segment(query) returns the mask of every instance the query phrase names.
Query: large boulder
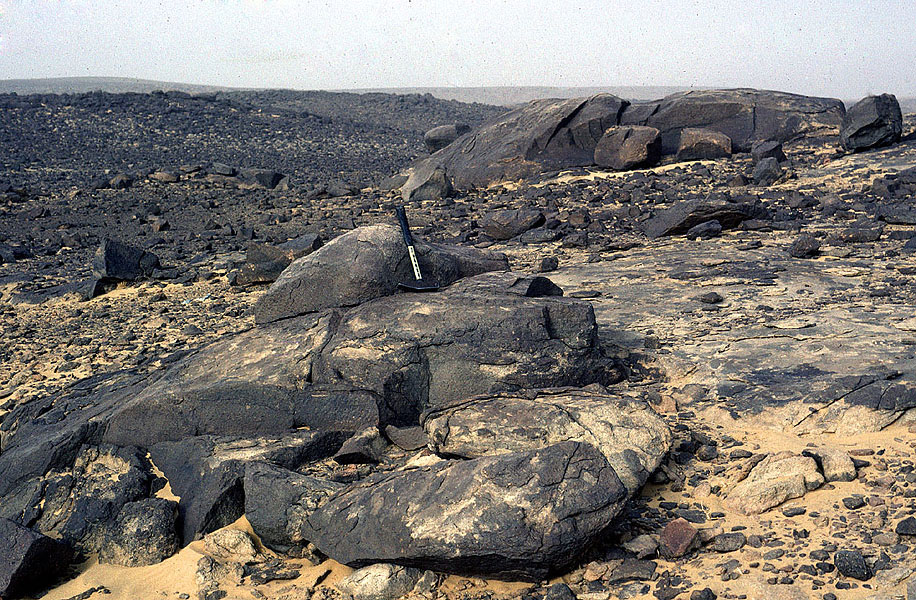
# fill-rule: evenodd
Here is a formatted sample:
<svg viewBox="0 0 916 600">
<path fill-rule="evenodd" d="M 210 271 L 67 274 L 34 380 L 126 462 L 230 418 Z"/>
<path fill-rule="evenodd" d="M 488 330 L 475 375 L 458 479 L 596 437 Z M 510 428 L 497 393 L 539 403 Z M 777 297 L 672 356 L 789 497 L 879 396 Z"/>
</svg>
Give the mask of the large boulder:
<svg viewBox="0 0 916 600">
<path fill-rule="evenodd" d="M 677 152 L 677 159 L 682 161 L 697 160 L 712 160 L 732 156 L 732 143 L 730 138 L 726 135 L 710 129 L 696 128 L 686 128 L 681 131 Z"/>
<path fill-rule="evenodd" d="M 609 128 L 598 142 L 594 154 L 594 163 L 600 167 L 604 167 L 616 170 L 626 170 L 654 165 L 661 157 L 661 139 L 659 130 L 652 127 L 636 126 L 619 126 Z"/>
<path fill-rule="evenodd" d="M 406 247 L 399 229 L 390 225 L 381 224 L 359 228 L 336 238 L 315 252 L 293 261 L 255 305 L 255 318 L 258 323 L 265 323 L 333 307 L 351 306 L 376 298 L 395 293 L 399 282 L 413 280 L 413 273 Z M 489 271 L 508 269 L 508 261 L 502 253 L 489 253 L 473 249 L 416 241 L 417 257 L 424 276 L 437 280 L 443 286 L 462 278 Z"/>
<path fill-rule="evenodd" d="M 126 504 L 121 508 L 116 519 L 109 524 L 100 548 L 99 562 L 130 567 L 146 566 L 156 564 L 172 556 L 179 548 L 179 540 L 176 533 L 176 523 L 178 512 L 176 502 L 160 498 L 149 498 Z"/>
<path fill-rule="evenodd" d="M 446 147 L 463 135 L 470 132 L 471 128 L 467 125 L 463 124 L 452 124 L 439 126 L 427 131 L 424 135 L 424 143 L 427 149 L 431 154 Z"/>
<path fill-rule="evenodd" d="M 444 168 L 457 188 L 464 189 L 487 186 L 493 183 L 533 176 L 543 171 L 592 164 L 596 145 L 608 128 L 618 124 L 620 115 L 628 102 L 609 94 L 601 94 L 587 98 L 537 100 L 502 115 L 473 132 L 465 135 L 421 163 Z"/>
<path fill-rule="evenodd" d="M 846 109 L 840 100 L 804 96 L 773 91 L 746 89 L 726 90 L 695 90 L 674 94 L 657 101 L 634 103 L 625 110 L 621 118 L 620 125 L 643 125 L 657 128 L 661 133 L 663 154 L 675 154 L 679 146 L 681 131 L 686 128 L 707 128 L 724 134 L 731 139 L 733 152 L 749 152 L 754 142 L 768 140 L 783 142 L 814 134 L 837 134 Z"/>
<path fill-rule="evenodd" d="M 855 151 L 889 145 L 897 142 L 901 139 L 903 128 L 903 120 L 900 106 L 895 96 L 890 94 L 883 94 L 875 96 L 869 96 L 856 103 L 845 115 L 840 133 L 840 144 L 848 151 Z"/>
<path fill-rule="evenodd" d="M 32 592 L 39 591 L 53 583 L 54 578 L 64 573 L 72 557 L 72 552 L 68 547 L 61 543 L 9 520 L 0 518 L 0 598 L 13 598 L 25 596 Z"/>
<path fill-rule="evenodd" d="M 499 577 L 537 579 L 570 564 L 610 523 L 626 502 L 627 492 L 602 454 L 591 445 L 575 442 L 563 442 L 546 448 L 463 461 L 447 461 L 430 467 L 370 476 L 330 498 L 303 523 L 303 537 L 310 540 L 323 552 L 338 561 L 356 567 L 383 562 L 450 572 L 488 574 Z"/>
<path fill-rule="evenodd" d="M 433 162 L 429 161 L 416 165 L 410 172 L 408 178 L 400 190 L 404 201 L 410 203 L 435 201 L 451 196 L 453 192 L 452 182 L 445 168 Z"/>
<path fill-rule="evenodd" d="M 443 455 L 470 458 L 540 448 L 564 441 L 587 442 L 601 451 L 631 495 L 636 493 L 658 466 L 670 447 L 671 435 L 665 422 L 643 401 L 611 393 L 599 385 L 591 388 L 540 390 L 534 393 L 508 394 L 471 398 L 426 412 L 422 417 L 431 450 Z"/>
</svg>

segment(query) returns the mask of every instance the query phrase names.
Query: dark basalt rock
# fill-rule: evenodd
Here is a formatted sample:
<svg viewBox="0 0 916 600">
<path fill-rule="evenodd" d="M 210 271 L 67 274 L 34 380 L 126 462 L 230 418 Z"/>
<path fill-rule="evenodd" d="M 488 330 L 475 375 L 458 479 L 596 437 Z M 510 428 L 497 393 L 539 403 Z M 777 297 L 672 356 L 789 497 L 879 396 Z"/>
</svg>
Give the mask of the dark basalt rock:
<svg viewBox="0 0 916 600">
<path fill-rule="evenodd" d="M 557 389 L 492 396 L 482 396 L 456 402 L 424 413 L 422 421 L 429 438 L 429 447 L 440 455 L 469 458 L 541 448 L 563 441 L 577 441 L 591 444 L 601 451 L 631 495 L 635 494 L 659 465 L 670 446 L 671 436 L 663 420 L 642 401 L 612 393 L 598 385 L 582 389 Z"/>
<path fill-rule="evenodd" d="M 619 117 L 628 102 L 609 94 L 600 94 L 592 97 L 563 100 L 537 100 L 507 113 L 457 140 L 420 163 L 416 168 L 427 168 L 431 165 L 444 168 L 455 186 L 460 189 L 483 187 L 496 182 L 528 177 L 548 170 L 593 164 L 595 147 L 607 129 L 619 123 Z"/>
<path fill-rule="evenodd" d="M 106 239 L 102 243 L 95 255 L 92 266 L 94 275 L 103 280 L 121 280 L 132 281 L 142 277 L 150 277 L 155 269 L 159 268 L 159 258 L 154 254 L 115 240 Z"/>
<path fill-rule="evenodd" d="M 414 470 L 372 476 L 332 496 L 303 523 L 301 534 L 331 558 L 355 567 L 384 562 L 449 572 L 487 574 L 497 577 L 537 579 L 569 564 L 617 515 L 628 494 L 600 452 L 588 444 L 565 442 L 542 449 L 463 461 L 453 461 Z"/>
<path fill-rule="evenodd" d="M 596 165 L 617 170 L 626 170 L 650 166 L 658 162 L 661 157 L 661 140 L 660 133 L 656 128 L 639 126 L 621 126 L 609 128 L 604 134 L 595 148 L 594 161 Z"/>
<path fill-rule="evenodd" d="M 0 597 L 7 598 L 21 597 L 50 585 L 57 576 L 63 574 L 72 559 L 72 552 L 66 545 L 29 529 L 7 519 L 0 518 Z"/>
<path fill-rule="evenodd" d="M 730 138 L 726 135 L 710 129 L 694 128 L 686 128 L 681 131 L 676 157 L 679 161 L 702 160 L 710 160 L 728 157 L 732 155 L 732 143 Z"/>
<path fill-rule="evenodd" d="M 508 240 L 541 225 L 545 222 L 544 216 L 540 211 L 532 209 L 511 209 L 489 213 L 481 220 L 481 226 L 485 233 L 496 240 Z"/>
<path fill-rule="evenodd" d="M 255 318 L 259 324 L 333 307 L 349 306 L 394 293 L 399 282 L 412 280 L 414 276 L 400 230 L 391 225 L 376 225 L 358 229 L 334 239 L 317 251 L 293 262 L 258 301 L 255 307 Z M 473 249 L 417 241 L 416 246 L 418 262 L 425 277 L 439 281 L 440 285 L 447 285 L 459 279 L 488 271 L 508 269 L 508 262 L 504 254 L 487 253 Z"/>
<path fill-rule="evenodd" d="M 756 185 L 771 185 L 777 181 L 782 177 L 784 171 L 775 157 L 767 157 L 759 161 L 755 167 L 753 173 L 753 179 Z"/>
<path fill-rule="evenodd" d="M 840 100 L 804 96 L 773 91 L 746 89 L 728 90 L 695 90 L 674 94 L 658 101 L 634 103 L 625 110 L 619 122 L 623 125 L 643 125 L 657 128 L 661 131 L 663 154 L 677 153 L 681 131 L 686 128 L 706 128 L 723 133 L 731 139 L 733 152 L 749 152 L 754 142 L 769 140 L 784 142 L 808 135 L 838 133 L 846 109 Z"/>
<path fill-rule="evenodd" d="M 736 227 L 754 215 L 755 207 L 749 203 L 710 199 L 706 200 L 689 201 L 681 202 L 668 209 L 660 212 L 647 221 L 644 226 L 644 231 L 650 238 L 654 238 L 685 233 L 695 226 L 713 220 L 718 221 L 723 229 L 728 229 Z"/>
<path fill-rule="evenodd" d="M 869 96 L 861 100 L 848 110 L 843 121 L 840 133 L 840 144 L 848 151 L 856 151 L 889 145 L 897 142 L 901 139 L 903 128 L 902 112 L 895 96 L 890 94 L 883 94 L 876 96 Z"/>
<path fill-rule="evenodd" d="M 452 124 L 450 125 L 444 125 L 436 127 L 428 131 L 424 135 L 424 143 L 427 149 L 431 154 L 446 147 L 463 135 L 470 132 L 471 128 L 465 124 Z"/>
<path fill-rule="evenodd" d="M 126 504 L 120 510 L 116 519 L 109 524 L 101 544 L 99 560 L 103 563 L 132 567 L 151 565 L 158 563 L 173 555 L 179 548 L 179 540 L 176 533 L 176 522 L 178 515 L 178 506 L 176 502 L 159 498 L 150 498 Z"/>
</svg>

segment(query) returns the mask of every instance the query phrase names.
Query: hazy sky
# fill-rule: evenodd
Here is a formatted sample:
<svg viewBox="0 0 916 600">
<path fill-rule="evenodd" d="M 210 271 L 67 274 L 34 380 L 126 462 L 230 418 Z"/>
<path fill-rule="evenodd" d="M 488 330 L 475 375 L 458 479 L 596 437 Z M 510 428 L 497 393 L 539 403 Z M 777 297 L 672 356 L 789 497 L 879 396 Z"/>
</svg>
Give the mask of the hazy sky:
<svg viewBox="0 0 916 600">
<path fill-rule="evenodd" d="M 117 76 L 218 85 L 258 87 L 329 88 L 524 85 L 581 86 L 624 85 L 747 86 L 850 98 L 885 91 L 916 97 L 916 2 L 912 0 L 733 0 L 707 1 L 382 0 L 0 0 L 0 79 L 75 76 Z"/>
</svg>

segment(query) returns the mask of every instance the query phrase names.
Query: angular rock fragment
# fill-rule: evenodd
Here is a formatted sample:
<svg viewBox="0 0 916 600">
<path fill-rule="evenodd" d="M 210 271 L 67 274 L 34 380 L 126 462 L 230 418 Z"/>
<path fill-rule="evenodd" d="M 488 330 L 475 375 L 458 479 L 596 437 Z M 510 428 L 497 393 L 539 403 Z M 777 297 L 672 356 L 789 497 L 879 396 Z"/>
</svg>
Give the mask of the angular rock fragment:
<svg viewBox="0 0 916 600">
<path fill-rule="evenodd" d="M 488 574 L 500 577 L 537 578 L 568 565 L 610 522 L 619 511 L 628 494 L 601 453 L 589 444 L 565 442 L 542 449 L 463 461 L 453 461 L 414 470 L 372 476 L 349 487 L 329 499 L 303 523 L 302 535 L 330 557 L 355 567 L 383 562 L 447 572 Z"/>
<path fill-rule="evenodd" d="M 158 257 L 152 253 L 123 243 L 115 240 L 105 239 L 95 254 L 92 267 L 94 275 L 101 280 L 132 281 L 141 277 L 148 277 L 160 266 Z"/>
<path fill-rule="evenodd" d="M 100 547 L 99 560 L 103 563 L 132 567 L 151 565 L 156 564 L 172 556 L 179 548 L 176 526 L 178 514 L 178 506 L 176 502 L 159 498 L 149 498 L 125 504 L 118 513 L 117 518 L 108 525 Z"/>
<path fill-rule="evenodd" d="M 781 178 L 784 172 L 782 168 L 775 157 L 767 157 L 758 162 L 753 172 L 753 179 L 756 185 L 772 185 Z"/>
<path fill-rule="evenodd" d="M 758 514 L 776 506 L 787 500 L 801 497 L 806 493 L 823 485 L 824 479 L 813 459 L 805 456 L 795 455 L 789 451 L 770 455 L 753 467 L 748 476 L 729 491 L 726 502 L 734 510 L 746 515 Z"/>
<path fill-rule="evenodd" d="M 407 180 L 401 188 L 401 195 L 405 202 L 419 202 L 439 200 L 452 195 L 453 190 L 452 183 L 445 168 L 431 163 L 419 163 L 412 171 Z"/>
<path fill-rule="evenodd" d="M 69 565 L 73 553 L 66 545 L 6 519 L 0 518 L 0 597 L 7 598 L 21 597 L 49 586 L 57 575 L 62 574 Z"/>
<path fill-rule="evenodd" d="M 903 122 L 900 106 L 895 96 L 890 94 L 883 94 L 876 96 L 869 96 L 861 100 L 848 110 L 843 121 L 840 133 L 840 144 L 848 151 L 856 151 L 889 145 L 898 142 L 902 136 Z"/>
<path fill-rule="evenodd" d="M 644 231 L 651 238 L 682 234 L 699 224 L 714 220 L 719 222 L 723 229 L 733 228 L 753 216 L 755 209 L 752 204 L 743 202 L 732 202 L 711 199 L 707 200 L 686 201 L 681 202 L 670 208 L 660 212 L 647 221 L 644 226 Z"/>
<path fill-rule="evenodd" d="M 661 141 L 660 132 L 653 127 L 635 126 L 610 127 L 604 134 L 595 148 L 594 161 L 596 165 L 616 170 L 626 170 L 651 166 L 658 162 L 661 157 Z"/>
<path fill-rule="evenodd" d="M 731 139 L 726 135 L 713 130 L 693 128 L 686 128 L 681 131 L 676 157 L 679 161 L 702 160 L 709 160 L 732 156 L 732 146 Z"/>
<path fill-rule="evenodd" d="M 541 211 L 530 209 L 512 209 L 489 213 L 481 220 L 481 226 L 486 234 L 497 240 L 507 240 L 517 236 L 544 223 L 545 219 Z"/>
<path fill-rule="evenodd" d="M 337 585 L 337 589 L 355 600 L 395 600 L 404 596 L 413 590 L 423 575 L 423 570 L 389 564 L 379 563 L 359 569 L 342 579 Z"/>
</svg>

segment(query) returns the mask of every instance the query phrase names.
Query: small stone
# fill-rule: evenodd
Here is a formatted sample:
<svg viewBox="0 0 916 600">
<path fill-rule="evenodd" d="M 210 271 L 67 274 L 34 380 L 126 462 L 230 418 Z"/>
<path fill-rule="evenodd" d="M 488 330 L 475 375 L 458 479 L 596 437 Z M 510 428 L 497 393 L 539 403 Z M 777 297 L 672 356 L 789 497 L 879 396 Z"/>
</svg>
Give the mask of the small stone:
<svg viewBox="0 0 916 600">
<path fill-rule="evenodd" d="M 660 536 L 659 545 L 661 556 L 668 558 L 677 558 L 682 556 L 689 552 L 696 542 L 698 534 L 698 530 L 691 525 L 686 519 L 678 518 L 668 523 L 662 531 Z"/>
<path fill-rule="evenodd" d="M 549 587 L 543 600 L 576 600 L 576 596 L 566 583 L 555 583 Z"/>
<path fill-rule="evenodd" d="M 541 260 L 539 267 L 538 272 L 542 273 L 555 271 L 559 265 L 558 257 L 552 256 L 550 257 L 546 257 Z"/>
<path fill-rule="evenodd" d="M 866 503 L 864 497 L 860 496 L 851 496 L 842 499 L 842 502 L 845 507 L 850 510 L 855 510 L 863 507 Z"/>
<path fill-rule="evenodd" d="M 808 235 L 802 235 L 793 242 L 789 249 L 789 254 L 795 258 L 809 258 L 815 256 L 819 252 L 820 246 L 820 242 L 812 236 Z"/>
<path fill-rule="evenodd" d="M 708 304 L 716 304 L 721 303 L 724 299 L 719 293 L 715 292 L 710 292 L 697 297 L 700 302 Z M 746 451 L 734 451 L 732 455 L 733 459 L 735 452 L 748 452 Z"/>
<path fill-rule="evenodd" d="M 747 541 L 746 537 L 743 533 L 737 532 L 732 533 L 724 533 L 716 536 L 708 547 L 717 552 L 724 553 L 737 551 L 745 545 Z"/>
</svg>

